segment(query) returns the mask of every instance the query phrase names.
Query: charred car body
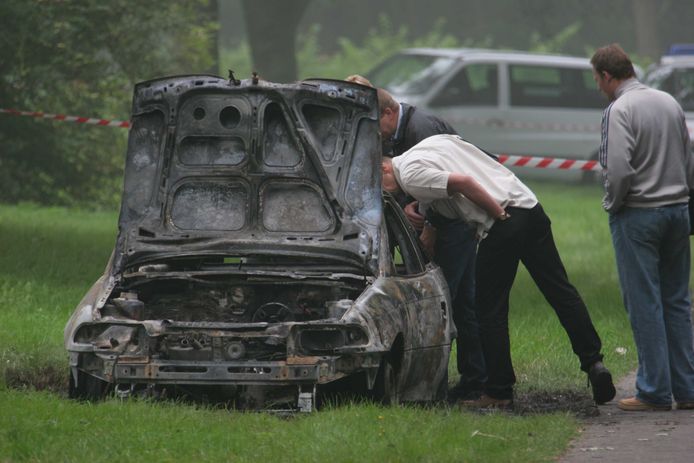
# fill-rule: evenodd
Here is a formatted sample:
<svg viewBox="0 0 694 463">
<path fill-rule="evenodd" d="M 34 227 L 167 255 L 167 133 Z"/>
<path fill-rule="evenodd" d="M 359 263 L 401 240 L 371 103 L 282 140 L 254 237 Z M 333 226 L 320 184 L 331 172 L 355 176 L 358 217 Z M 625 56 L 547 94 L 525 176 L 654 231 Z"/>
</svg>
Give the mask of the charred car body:
<svg viewBox="0 0 694 463">
<path fill-rule="evenodd" d="M 218 387 L 246 406 L 312 410 L 316 405 L 316 388 L 343 383 L 364 390 L 386 402 L 433 400 L 445 393 L 451 333 L 448 291 L 440 269 L 425 259 L 398 205 L 381 193 L 377 103 L 375 90 L 342 81 L 316 80 L 282 84 L 204 76 L 183 76 L 144 82 L 135 87 L 118 236 L 106 271 L 81 301 L 65 328 L 65 344 L 70 356 L 70 396 L 95 400 L 113 389 L 122 397 L 141 390 L 155 393 L 181 387 Z"/>
</svg>

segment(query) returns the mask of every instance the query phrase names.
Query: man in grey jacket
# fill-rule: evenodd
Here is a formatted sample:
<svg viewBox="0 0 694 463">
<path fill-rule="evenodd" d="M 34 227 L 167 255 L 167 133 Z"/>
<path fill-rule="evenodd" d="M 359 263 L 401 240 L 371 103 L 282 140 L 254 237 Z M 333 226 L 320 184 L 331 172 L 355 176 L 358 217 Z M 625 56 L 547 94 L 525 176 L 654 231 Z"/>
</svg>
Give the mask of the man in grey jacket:
<svg viewBox="0 0 694 463">
<path fill-rule="evenodd" d="M 694 165 L 683 110 L 669 94 L 645 86 L 636 79 L 631 61 L 618 44 L 612 44 L 597 50 L 591 60 L 597 86 L 612 101 L 604 112 L 599 160 L 602 167 L 605 193 L 603 206 L 609 214 L 609 221 L 623 297 L 633 331 L 639 361 L 635 396 L 620 401 L 618 407 L 625 410 L 671 409 L 673 398 L 679 409 L 694 409 L 694 351 L 692 342 L 691 303 L 688 288 L 690 272 L 690 256 L 688 202 L 690 188 L 694 187 Z"/>
</svg>

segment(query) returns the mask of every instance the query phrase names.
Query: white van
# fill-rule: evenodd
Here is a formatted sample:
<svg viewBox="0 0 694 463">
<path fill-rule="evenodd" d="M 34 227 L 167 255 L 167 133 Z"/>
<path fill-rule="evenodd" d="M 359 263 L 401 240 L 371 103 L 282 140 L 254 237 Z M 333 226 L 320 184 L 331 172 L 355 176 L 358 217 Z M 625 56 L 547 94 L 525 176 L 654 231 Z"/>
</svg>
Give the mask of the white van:
<svg viewBox="0 0 694 463">
<path fill-rule="evenodd" d="M 588 160 L 597 159 L 602 111 L 609 103 L 597 90 L 589 60 L 585 58 L 521 52 L 474 49 L 422 49 L 405 49 L 386 60 L 366 75 L 373 85 L 387 89 L 396 99 L 425 109 L 445 119 L 466 139 L 491 152 L 502 154 Z M 564 179 L 585 177 L 581 171 L 570 172 L 526 167 L 514 169 L 520 177 L 551 177 Z"/>
<path fill-rule="evenodd" d="M 644 82 L 648 85 L 672 94 L 682 107 L 685 113 L 690 138 L 694 139 L 694 44 L 676 44 L 671 47 L 667 55 L 662 56 L 660 62 L 651 66 Z"/>
</svg>

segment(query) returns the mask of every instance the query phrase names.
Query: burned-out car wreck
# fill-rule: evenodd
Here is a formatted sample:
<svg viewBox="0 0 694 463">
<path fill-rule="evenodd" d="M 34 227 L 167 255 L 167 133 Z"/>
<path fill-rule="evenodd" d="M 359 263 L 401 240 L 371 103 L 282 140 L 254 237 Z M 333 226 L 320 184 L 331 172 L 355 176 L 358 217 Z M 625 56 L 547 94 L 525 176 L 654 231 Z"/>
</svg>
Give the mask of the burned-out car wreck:
<svg viewBox="0 0 694 463">
<path fill-rule="evenodd" d="M 342 81 L 314 80 L 285 84 L 204 76 L 182 76 L 144 82 L 135 87 L 118 236 L 104 274 L 81 301 L 65 328 L 65 344 L 70 356 L 70 397 L 94 399 L 107 395 L 159 394 L 175 390 L 213 390 L 229 396 L 239 407 L 312 411 L 317 405 L 317 393 L 331 388 L 357 390 L 385 402 L 434 400 L 445 395 L 452 326 L 448 291 L 440 269 L 426 260 L 398 204 L 381 194 L 377 100 L 375 90 Z"/>
</svg>

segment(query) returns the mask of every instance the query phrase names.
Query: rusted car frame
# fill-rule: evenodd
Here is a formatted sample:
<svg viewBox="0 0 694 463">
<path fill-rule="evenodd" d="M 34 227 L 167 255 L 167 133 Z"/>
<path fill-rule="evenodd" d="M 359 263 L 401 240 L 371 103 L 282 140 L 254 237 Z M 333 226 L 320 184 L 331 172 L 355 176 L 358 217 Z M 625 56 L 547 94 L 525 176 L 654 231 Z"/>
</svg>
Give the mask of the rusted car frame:
<svg viewBox="0 0 694 463">
<path fill-rule="evenodd" d="M 378 115 L 375 90 L 342 81 L 313 80 L 290 84 L 274 84 L 256 80 L 230 81 L 210 76 L 181 76 L 145 82 L 135 88 L 118 237 L 104 274 L 80 302 L 65 329 L 65 345 L 70 355 L 70 396 L 95 400 L 113 390 L 122 397 L 137 393 L 157 394 L 172 388 L 219 388 L 244 407 L 313 410 L 317 404 L 317 392 L 332 385 L 361 390 L 385 402 L 434 400 L 445 395 L 452 325 L 448 292 L 440 269 L 427 261 L 398 205 L 380 190 Z"/>
</svg>

